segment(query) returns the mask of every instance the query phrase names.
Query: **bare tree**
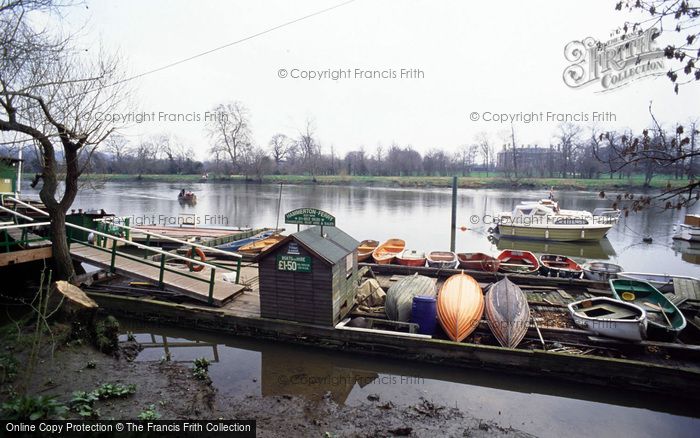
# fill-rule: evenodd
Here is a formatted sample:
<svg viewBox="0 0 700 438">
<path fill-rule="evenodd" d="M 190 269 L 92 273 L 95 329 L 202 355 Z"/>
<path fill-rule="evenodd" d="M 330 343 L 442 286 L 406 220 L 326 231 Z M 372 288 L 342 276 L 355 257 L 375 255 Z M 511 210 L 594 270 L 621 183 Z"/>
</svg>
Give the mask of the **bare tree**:
<svg viewBox="0 0 700 438">
<path fill-rule="evenodd" d="M 313 119 L 307 119 L 303 130 L 300 134 L 296 143 L 300 153 L 301 153 L 305 170 L 309 172 L 315 180 L 317 157 L 322 150 L 318 141 L 315 137 L 315 129 Z"/>
<path fill-rule="evenodd" d="M 276 171 L 279 172 L 282 163 L 285 159 L 289 151 L 290 143 L 290 139 L 284 134 L 279 133 L 274 135 L 271 139 L 269 143 L 270 149 L 274 163 L 275 163 Z"/>
<path fill-rule="evenodd" d="M 211 148 L 212 153 L 218 152 L 222 152 L 229 156 L 234 171 L 242 171 L 242 166 L 241 157 L 247 153 L 252 147 L 249 113 L 245 106 L 241 103 L 236 101 L 225 104 L 218 104 L 211 111 L 219 116 L 210 119 L 207 126 L 208 133 L 214 144 Z"/>
<path fill-rule="evenodd" d="M 486 175 L 488 178 L 488 174 L 491 163 L 493 160 L 494 152 L 494 148 L 490 140 L 489 136 L 486 132 L 482 132 L 476 135 L 476 140 L 486 171 Z"/>
<path fill-rule="evenodd" d="M 558 130 L 559 130 L 557 138 L 562 156 L 561 177 L 564 178 L 568 178 L 574 167 L 575 157 L 580 144 L 579 143 L 579 136 L 581 132 L 581 127 L 571 123 L 564 123 L 559 125 Z"/>
<path fill-rule="evenodd" d="M 51 14 L 55 5 L 49 1 L 3 1 L 0 5 L 0 38 L 3 54 L 0 64 L 0 131 L 12 135 L 16 133 L 35 144 L 39 151 L 41 173 L 35 182 L 41 181 L 40 197 L 50 215 L 53 258 L 56 266 L 58 279 L 72 280 L 75 274 L 68 246 L 65 224 L 66 212 L 72 204 L 79 189 L 79 179 L 96 148 L 115 128 L 98 115 L 114 112 L 124 96 L 119 74 L 118 60 L 101 53 L 94 56 L 74 49 L 71 39 L 57 35 L 46 28 L 39 28 L 37 24 L 42 22 L 37 16 Z M 60 172 L 64 172 L 62 194 L 59 190 Z"/>
</svg>

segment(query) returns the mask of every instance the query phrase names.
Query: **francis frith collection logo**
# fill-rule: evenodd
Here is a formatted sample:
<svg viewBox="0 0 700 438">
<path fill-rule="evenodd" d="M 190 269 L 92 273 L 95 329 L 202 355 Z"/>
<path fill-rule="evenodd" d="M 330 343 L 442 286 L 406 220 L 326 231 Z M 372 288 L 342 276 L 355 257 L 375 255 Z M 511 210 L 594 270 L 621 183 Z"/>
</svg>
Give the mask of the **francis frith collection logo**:
<svg viewBox="0 0 700 438">
<path fill-rule="evenodd" d="M 652 28 L 621 37 L 616 37 L 604 42 L 598 41 L 591 37 L 580 40 L 572 41 L 565 46 L 564 54 L 567 61 L 572 63 L 565 68 L 562 79 L 569 88 L 581 88 L 593 85 L 599 85 L 599 92 L 608 92 L 630 84 L 632 82 L 642 78 L 661 75 L 665 74 L 664 52 L 656 47 L 655 40 L 659 33 L 658 29 Z"/>
</svg>

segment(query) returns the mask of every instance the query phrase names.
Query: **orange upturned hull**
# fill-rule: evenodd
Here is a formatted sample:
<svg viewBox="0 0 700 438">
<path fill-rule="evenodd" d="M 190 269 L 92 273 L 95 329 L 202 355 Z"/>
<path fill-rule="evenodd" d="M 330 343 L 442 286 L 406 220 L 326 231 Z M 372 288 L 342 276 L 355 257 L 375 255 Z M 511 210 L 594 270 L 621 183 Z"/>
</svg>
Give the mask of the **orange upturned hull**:
<svg viewBox="0 0 700 438">
<path fill-rule="evenodd" d="M 390 239 L 383 243 L 379 246 L 373 251 L 372 256 L 376 264 L 388 264 L 392 263 L 399 254 L 404 251 L 405 247 L 405 241 L 398 239 Z"/>
<path fill-rule="evenodd" d="M 456 342 L 460 342 L 473 332 L 480 322 L 484 309 L 484 296 L 481 288 L 474 278 L 465 274 L 456 274 L 447 279 L 441 288 L 437 300 L 437 310 L 439 323 L 450 339 Z"/>
</svg>

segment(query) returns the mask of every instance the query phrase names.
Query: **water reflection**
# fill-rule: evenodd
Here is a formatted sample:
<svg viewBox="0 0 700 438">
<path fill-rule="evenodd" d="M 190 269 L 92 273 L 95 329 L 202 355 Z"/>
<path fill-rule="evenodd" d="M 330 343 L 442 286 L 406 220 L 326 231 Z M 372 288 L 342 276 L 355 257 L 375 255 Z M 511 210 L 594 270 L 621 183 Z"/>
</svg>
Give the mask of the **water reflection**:
<svg viewBox="0 0 700 438">
<path fill-rule="evenodd" d="M 317 207 L 336 215 L 338 226 L 359 240 L 367 239 L 382 240 L 394 237 L 405 238 L 408 247 L 423 250 L 437 250 L 450 248 L 451 194 L 450 189 L 422 189 L 305 185 L 283 187 L 280 213 L 301 207 Z M 176 199 L 183 184 L 144 182 L 107 183 L 98 191 L 82 191 L 73 208 L 101 208 L 119 215 L 168 215 L 176 217 L 183 212 L 205 215 L 224 215 L 226 222 L 219 225 L 240 226 L 273 226 L 284 221 L 278 215 L 279 185 L 199 183 L 191 184 L 187 188 L 197 193 L 197 206 L 181 206 Z M 700 276 L 700 268 L 672 248 L 673 228 L 685 212 L 674 210 L 647 210 L 626 216 L 608 233 L 608 242 L 601 242 L 601 249 L 587 246 L 583 250 L 561 247 L 566 255 L 607 259 L 631 271 L 663 272 Z M 537 200 L 547 196 L 548 190 L 460 189 L 458 199 L 458 226 L 464 226 L 467 231 L 457 231 L 457 251 L 497 253 L 507 244 L 493 244 L 487 238 L 493 214 L 511 209 L 522 200 Z M 572 191 L 555 193 L 562 208 L 591 211 L 598 207 L 609 207 L 612 201 L 598 198 L 596 193 Z M 519 247 L 541 253 L 542 243 L 513 243 Z M 655 242 L 651 245 L 642 244 L 642 238 L 650 234 Z M 688 213 L 700 211 L 699 205 Z M 478 219 L 476 224 L 471 221 L 474 214 Z"/>
<path fill-rule="evenodd" d="M 378 394 L 382 400 L 405 406 L 415 404 L 423 397 L 443 405 L 454 406 L 477 417 L 515 427 L 540 436 L 561 436 L 575 430 L 586 430 L 585 434 L 605 436 L 619 435 L 693 436 L 700 424 L 694 403 L 675 397 L 658 397 L 604 387 L 556 381 L 543 377 L 522 377 L 487 371 L 456 368 L 443 364 L 425 364 L 261 341 L 217 335 L 127 321 L 122 321 L 123 329 L 132 331 L 140 342 L 144 342 L 149 346 L 138 356 L 137 361 L 157 361 L 166 356 L 166 347 L 173 361 L 190 362 L 199 357 L 205 357 L 212 362 L 209 369 L 210 377 L 220 396 L 238 399 L 249 395 L 258 396 L 297 395 L 314 402 L 328 397 L 339 404 L 358 405 L 366 402 L 369 394 Z"/>
<path fill-rule="evenodd" d="M 576 258 L 605 260 L 616 257 L 617 255 L 609 240 L 605 238 L 598 242 L 548 242 L 528 241 L 505 238 L 495 239 L 494 240 L 499 250 L 509 249 L 526 250 L 537 253 L 550 254 L 558 254 Z"/>
</svg>

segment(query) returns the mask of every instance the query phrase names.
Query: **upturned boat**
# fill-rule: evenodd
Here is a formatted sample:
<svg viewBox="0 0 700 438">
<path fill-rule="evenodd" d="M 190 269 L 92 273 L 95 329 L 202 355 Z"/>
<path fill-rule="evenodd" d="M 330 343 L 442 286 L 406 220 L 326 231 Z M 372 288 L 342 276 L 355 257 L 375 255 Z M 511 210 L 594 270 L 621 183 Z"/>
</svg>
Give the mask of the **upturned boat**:
<svg viewBox="0 0 700 438">
<path fill-rule="evenodd" d="M 412 266 L 424 266 L 426 262 L 426 257 L 424 252 L 416 250 L 406 250 L 396 256 L 396 261 L 399 265 Z"/>
<path fill-rule="evenodd" d="M 431 251 L 426 256 L 427 263 L 429 267 L 445 269 L 453 269 L 457 267 L 458 263 L 457 255 L 453 252 L 445 251 Z"/>
<path fill-rule="evenodd" d="M 456 342 L 461 342 L 478 326 L 484 310 L 484 298 L 481 288 L 474 278 L 468 275 L 461 273 L 449 277 L 444 283 L 440 289 L 437 300 L 437 313 L 440 324 L 449 338 Z"/>
<path fill-rule="evenodd" d="M 489 232 L 505 237 L 517 239 L 527 239 L 559 241 L 570 241 L 601 240 L 613 226 L 618 222 L 620 211 L 607 208 L 599 208 L 592 212 L 581 210 L 568 210 L 560 209 L 557 202 L 547 199 L 533 202 L 524 202 L 515 206 L 511 212 L 502 212 L 496 215 L 495 220 L 498 225 Z"/>
<path fill-rule="evenodd" d="M 576 325 L 583 329 L 603 336 L 632 341 L 641 341 L 646 338 L 647 326 L 647 318 L 645 310 L 634 304 L 605 297 L 595 297 L 568 304 L 568 309 Z"/>
<path fill-rule="evenodd" d="M 436 280 L 432 278 L 416 274 L 415 275 L 403 277 L 390 286 L 386 294 L 385 311 L 389 319 L 397 321 L 409 322 L 411 316 L 412 304 L 414 296 L 421 296 L 436 297 Z"/>
<path fill-rule="evenodd" d="M 484 308 L 487 321 L 492 332 L 502 346 L 508 348 L 515 348 L 523 339 L 528 329 L 530 320 L 530 311 L 526 296 L 518 286 L 507 278 L 505 278 L 491 285 L 486 295 Z"/>
<path fill-rule="evenodd" d="M 700 215 L 696 214 L 686 214 L 683 223 L 679 223 L 676 227 L 676 232 L 672 238 L 675 239 L 684 240 L 694 242 L 700 242 Z"/>
<path fill-rule="evenodd" d="M 457 255 L 459 263 L 459 267 L 463 269 L 474 270 L 488 272 L 497 272 L 501 262 L 496 258 L 480 252 L 475 253 L 458 253 Z"/>
<path fill-rule="evenodd" d="M 540 265 L 536 256 L 532 253 L 528 251 L 512 250 L 504 250 L 496 257 L 500 262 L 499 270 L 506 273 L 521 274 L 534 274 L 538 272 Z"/>
<path fill-rule="evenodd" d="M 593 261 L 591 262 L 587 262 L 582 265 L 583 274 L 586 279 L 597 281 L 608 281 L 617 278 L 617 274 L 623 270 L 621 266 L 611 263 L 599 261 Z"/>
<path fill-rule="evenodd" d="M 377 247 L 372 253 L 372 257 L 376 264 L 389 264 L 393 262 L 398 254 L 404 251 L 405 247 L 405 241 L 400 239 L 389 239 Z"/>
<path fill-rule="evenodd" d="M 539 271 L 543 276 L 566 278 L 581 278 L 583 271 L 581 266 L 572 259 L 566 256 L 551 254 L 544 254 L 539 257 L 540 265 Z"/>
<path fill-rule="evenodd" d="M 363 262 L 371 258 L 373 252 L 379 244 L 379 242 L 375 240 L 363 240 L 358 247 L 358 262 Z"/>
<path fill-rule="evenodd" d="M 650 339 L 669 341 L 673 341 L 686 325 L 686 318 L 673 303 L 657 289 L 647 282 L 622 279 L 609 280 L 610 286 L 614 297 L 621 301 L 635 304 L 646 311 L 647 319 L 647 334 Z"/>
</svg>

